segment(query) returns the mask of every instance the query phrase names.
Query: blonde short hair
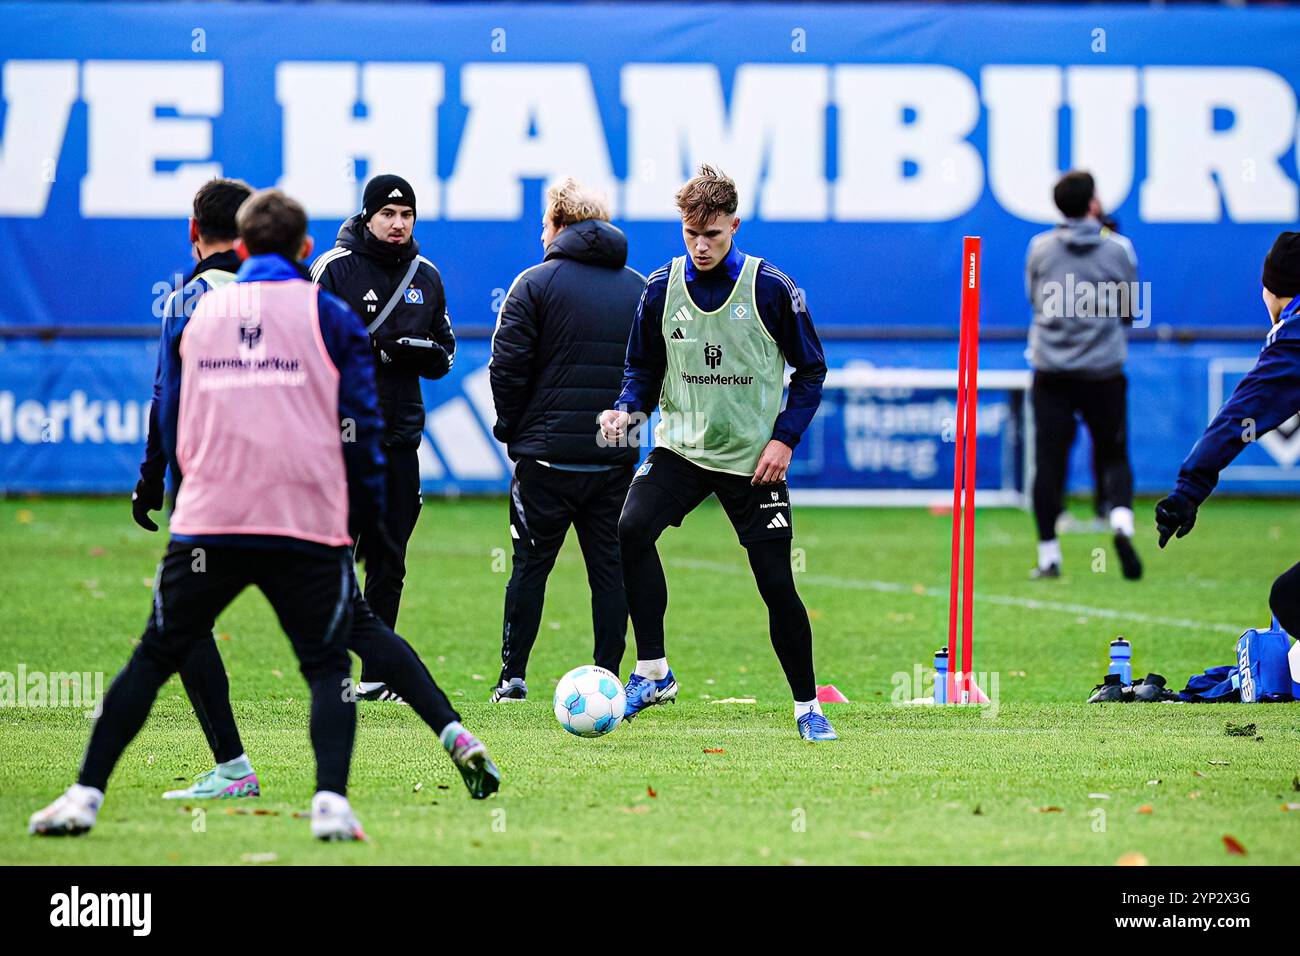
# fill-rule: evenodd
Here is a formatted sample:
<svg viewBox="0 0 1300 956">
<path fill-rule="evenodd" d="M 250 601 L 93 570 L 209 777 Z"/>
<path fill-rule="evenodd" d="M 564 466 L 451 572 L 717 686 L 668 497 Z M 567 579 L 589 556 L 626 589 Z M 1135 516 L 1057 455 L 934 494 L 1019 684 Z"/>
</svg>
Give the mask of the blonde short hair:
<svg viewBox="0 0 1300 956">
<path fill-rule="evenodd" d="M 548 188 L 546 195 L 547 206 L 545 215 L 548 221 L 556 227 L 568 226 L 586 220 L 610 221 L 610 209 L 603 197 L 584 186 L 572 177 L 566 177 Z"/>
</svg>

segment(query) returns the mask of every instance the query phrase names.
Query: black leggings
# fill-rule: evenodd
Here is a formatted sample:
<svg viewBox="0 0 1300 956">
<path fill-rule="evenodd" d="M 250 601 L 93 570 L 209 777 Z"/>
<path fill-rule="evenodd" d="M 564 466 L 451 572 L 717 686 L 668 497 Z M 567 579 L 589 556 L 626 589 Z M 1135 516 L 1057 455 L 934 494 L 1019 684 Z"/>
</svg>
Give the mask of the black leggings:
<svg viewBox="0 0 1300 956">
<path fill-rule="evenodd" d="M 448 723 L 461 719 L 414 649 L 382 621 L 362 597 L 360 591 L 354 588 L 351 604 L 351 619 L 348 648 L 361 659 L 363 668 L 374 674 L 407 702 L 421 719 L 439 736 Z M 224 762 L 239 756 L 244 750 L 230 703 L 228 682 L 220 655 L 212 637 L 200 642 L 180 672 L 182 682 L 217 762 Z"/>
<path fill-rule="evenodd" d="M 667 526 L 680 520 L 680 506 L 661 488 L 638 484 L 629 495 L 618 524 L 622 568 L 629 611 L 634 626 L 639 661 L 665 658 L 664 618 L 668 601 L 667 584 L 655 543 Z M 754 541 L 745 545 L 757 587 L 768 609 L 770 638 L 796 701 L 807 701 L 816 698 L 811 627 L 807 613 L 795 587 L 790 558 L 791 541 L 789 537 Z"/>
<path fill-rule="evenodd" d="M 1035 474 L 1033 490 L 1033 504 L 1039 541 L 1050 541 L 1056 538 L 1055 524 L 1062 510 L 1070 450 L 1077 428 L 1075 414 L 1081 415 L 1094 443 L 1094 470 L 1100 484 L 1100 499 L 1110 507 L 1132 508 L 1133 482 L 1127 447 L 1127 420 L 1126 377 L 1121 374 L 1107 379 L 1091 380 L 1066 375 L 1036 372 L 1030 393 L 1035 422 Z"/>
</svg>

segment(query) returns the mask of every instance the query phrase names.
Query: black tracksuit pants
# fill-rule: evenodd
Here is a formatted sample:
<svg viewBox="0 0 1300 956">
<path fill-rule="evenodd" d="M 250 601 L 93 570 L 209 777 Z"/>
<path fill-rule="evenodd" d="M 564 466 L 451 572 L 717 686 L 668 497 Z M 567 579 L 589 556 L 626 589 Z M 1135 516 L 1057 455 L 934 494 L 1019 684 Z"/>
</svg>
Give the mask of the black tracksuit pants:
<svg viewBox="0 0 1300 956">
<path fill-rule="evenodd" d="M 355 705 L 343 692 L 351 670 L 347 649 L 353 581 L 351 556 L 345 548 L 303 551 L 292 547 L 254 548 L 191 544 L 171 541 L 158 569 L 153 610 L 139 645 L 108 690 L 93 729 L 77 782 L 103 790 L 122 752 L 141 729 L 165 680 L 186 665 L 197 646 L 212 642 L 211 631 L 216 618 L 249 584 L 258 587 L 269 601 L 293 647 L 311 692 L 310 735 L 317 762 L 317 789 L 345 794 L 355 732 Z M 215 651 L 204 660 L 220 669 L 221 661 Z M 226 685 L 222 670 L 219 684 Z"/>
<path fill-rule="evenodd" d="M 1033 489 L 1034 514 L 1040 542 L 1056 539 L 1055 525 L 1062 508 L 1070 448 L 1076 431 L 1076 414 L 1082 417 L 1093 441 L 1095 471 L 1102 486 L 1100 497 L 1109 507 L 1133 507 L 1133 478 L 1127 450 L 1127 380 L 1123 374 L 1101 379 L 1089 379 L 1067 374 L 1036 372 L 1033 379 L 1031 399 L 1035 422 L 1035 475 Z"/>
<path fill-rule="evenodd" d="M 346 638 L 348 649 L 360 657 L 364 668 L 368 668 L 407 702 L 438 737 L 446 725 L 461 718 L 413 648 L 372 612 L 353 578 L 350 606 L 350 623 Z M 238 757 L 244 750 L 230 703 L 228 680 L 215 642 L 209 634 L 195 649 L 180 671 L 181 679 L 216 761 L 225 762 Z"/>
<path fill-rule="evenodd" d="M 396 546 L 397 554 L 367 555 L 365 537 L 358 537 L 356 548 L 357 559 L 365 561 L 364 595 L 366 602 L 377 617 L 392 630 L 396 628 L 406 569 L 405 557 L 408 544 L 414 530 L 422 505 L 417 447 L 384 446 L 387 463 L 387 507 L 384 519 L 385 529 Z M 361 680 L 367 682 L 379 681 L 363 657 Z"/>
<path fill-rule="evenodd" d="M 625 646 L 628 616 L 619 557 L 618 521 L 632 476 L 632 465 L 596 472 L 560 470 L 523 457 L 517 464 L 511 486 L 510 517 L 513 552 L 512 573 L 506 588 L 502 644 L 502 680 L 525 677 L 528 659 L 540 627 L 546 583 L 571 524 L 575 528 L 585 562 L 590 589 L 594 640 L 594 664 L 618 674 Z"/>
</svg>

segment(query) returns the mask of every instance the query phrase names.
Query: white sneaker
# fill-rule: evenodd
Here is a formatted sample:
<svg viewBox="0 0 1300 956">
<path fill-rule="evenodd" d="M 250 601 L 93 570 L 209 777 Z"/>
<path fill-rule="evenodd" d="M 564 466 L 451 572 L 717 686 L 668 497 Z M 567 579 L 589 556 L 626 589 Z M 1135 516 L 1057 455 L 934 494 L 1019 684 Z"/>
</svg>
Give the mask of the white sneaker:
<svg viewBox="0 0 1300 956">
<path fill-rule="evenodd" d="M 98 810 L 102 804 L 104 794 L 97 789 L 74 784 L 52 804 L 33 814 L 29 819 L 28 830 L 30 834 L 50 836 L 80 835 L 90 830 L 96 822 Z"/>
<path fill-rule="evenodd" d="M 336 793 L 327 791 L 319 791 L 313 797 L 311 811 L 311 829 L 313 837 L 328 842 L 354 841 L 365 841 L 367 838 L 346 797 Z"/>
</svg>

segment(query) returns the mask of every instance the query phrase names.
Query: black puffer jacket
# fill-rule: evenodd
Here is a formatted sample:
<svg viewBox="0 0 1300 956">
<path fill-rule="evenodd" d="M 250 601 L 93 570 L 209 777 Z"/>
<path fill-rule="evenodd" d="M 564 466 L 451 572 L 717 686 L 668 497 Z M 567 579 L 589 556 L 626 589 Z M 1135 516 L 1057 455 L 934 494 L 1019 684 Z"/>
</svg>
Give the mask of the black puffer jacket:
<svg viewBox="0 0 1300 956">
<path fill-rule="evenodd" d="M 376 241 L 358 214 L 345 222 L 339 230 L 336 247 L 320 256 L 310 270 L 313 280 L 345 301 L 368 326 L 381 312 L 414 259 L 419 258 L 420 265 L 400 301 L 383 324 L 371 334 L 375 350 L 378 393 L 385 424 L 384 445 L 391 447 L 417 447 L 421 441 L 425 412 L 419 378 L 437 379 L 449 372 L 456 349 L 441 278 L 433 264 L 419 256 L 419 247 L 414 237 L 405 245 L 394 246 Z M 397 339 L 405 337 L 430 341 L 430 348 L 398 345 Z"/>
<path fill-rule="evenodd" d="M 601 411 L 613 407 L 621 388 L 628 336 L 646 280 L 627 266 L 627 239 L 620 230 L 605 221 L 587 220 L 564 228 L 546 249 L 544 261 L 516 278 L 501 308 L 492 346 L 490 377 L 497 416 L 493 434 L 507 444 L 512 459 L 529 458 L 556 463 L 628 464 L 637 461 L 638 449 L 597 446 L 597 419 Z"/>
</svg>

